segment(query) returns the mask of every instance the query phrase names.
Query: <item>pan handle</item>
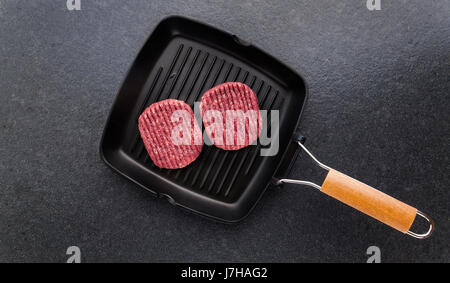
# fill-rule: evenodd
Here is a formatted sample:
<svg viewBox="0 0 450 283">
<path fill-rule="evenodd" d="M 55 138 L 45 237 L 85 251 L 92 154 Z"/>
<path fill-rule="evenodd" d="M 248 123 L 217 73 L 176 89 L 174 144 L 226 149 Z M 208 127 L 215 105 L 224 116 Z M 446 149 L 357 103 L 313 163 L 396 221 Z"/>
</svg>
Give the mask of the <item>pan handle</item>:
<svg viewBox="0 0 450 283">
<path fill-rule="evenodd" d="M 423 239 L 428 237 L 432 234 L 434 227 L 433 221 L 427 216 L 415 208 L 400 201 L 378 190 L 348 176 L 327 166 L 316 159 L 301 142 L 298 142 L 299 146 L 322 168 L 329 171 L 322 185 L 320 186 L 314 183 L 306 181 L 287 179 L 280 179 L 279 183 L 290 183 L 311 186 L 332 197 L 372 217 L 404 233 L 416 238 Z M 429 224 L 429 228 L 427 232 L 423 234 L 419 234 L 409 231 L 416 217 L 417 214 L 427 220 Z"/>
</svg>

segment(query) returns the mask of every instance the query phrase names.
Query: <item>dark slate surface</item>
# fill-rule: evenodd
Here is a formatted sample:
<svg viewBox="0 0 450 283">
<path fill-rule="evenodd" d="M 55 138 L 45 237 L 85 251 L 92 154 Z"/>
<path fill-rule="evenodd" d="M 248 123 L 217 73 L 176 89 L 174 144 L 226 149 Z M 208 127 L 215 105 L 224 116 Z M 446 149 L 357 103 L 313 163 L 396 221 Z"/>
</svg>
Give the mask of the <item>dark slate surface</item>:
<svg viewBox="0 0 450 283">
<path fill-rule="evenodd" d="M 66 247 L 76 245 L 82 249 L 82 261 L 191 261 L 366 262 L 366 248 L 372 245 L 380 246 L 384 262 L 450 261 L 449 173 L 450 133 L 449 129 L 450 5 L 448 1 L 394 1 L 382 0 L 382 11 L 368 11 L 364 0 L 334 1 L 263 1 L 214 3 L 210 1 L 101 1 L 81 0 L 82 11 L 67 11 L 65 0 L 51 1 L 0 1 L 0 261 L 66 261 Z M 322 161 L 419 208 L 434 217 L 437 228 L 433 238 L 421 241 L 407 237 L 309 188 L 290 185 L 267 193 L 249 218 L 239 225 L 232 226 L 215 223 L 176 208 L 140 189 L 108 168 L 99 157 L 98 146 L 110 107 L 132 61 L 152 30 L 162 18 L 174 14 L 183 15 L 203 21 L 240 36 L 265 50 L 300 72 L 309 84 L 310 95 L 301 125 L 301 132 L 308 138 L 307 145 Z M 289 176 L 293 178 L 315 178 L 318 169 L 303 155 Z"/>
</svg>

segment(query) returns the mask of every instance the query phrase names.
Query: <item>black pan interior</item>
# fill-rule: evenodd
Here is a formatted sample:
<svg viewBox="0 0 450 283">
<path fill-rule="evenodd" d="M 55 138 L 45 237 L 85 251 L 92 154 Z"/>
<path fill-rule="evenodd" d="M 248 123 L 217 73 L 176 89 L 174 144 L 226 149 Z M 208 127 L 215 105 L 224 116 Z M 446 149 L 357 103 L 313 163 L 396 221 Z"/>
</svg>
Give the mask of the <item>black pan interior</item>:
<svg viewBox="0 0 450 283">
<path fill-rule="evenodd" d="M 295 146 L 292 142 L 306 96 L 306 87 L 301 77 L 289 68 L 261 50 L 235 36 L 206 25 L 184 18 L 175 16 L 163 20 L 156 28 L 141 50 L 132 66 L 117 96 L 106 125 L 100 147 L 101 155 L 105 162 L 121 174 L 159 196 L 164 197 L 172 203 L 213 218 L 228 222 L 235 222 L 247 215 L 270 183 L 272 177 L 290 162 Z M 205 146 L 198 159 L 185 168 L 173 170 L 161 169 L 155 166 L 148 156 L 139 135 L 137 121 L 139 114 L 152 103 L 169 98 L 180 99 L 193 106 L 195 101 L 199 101 L 204 91 L 218 84 L 230 81 L 246 82 L 257 94 L 261 110 L 280 110 L 280 127 L 274 130 L 279 133 L 280 153 L 271 157 L 260 157 L 260 144 L 237 151 L 225 151 L 213 146 Z"/>
</svg>

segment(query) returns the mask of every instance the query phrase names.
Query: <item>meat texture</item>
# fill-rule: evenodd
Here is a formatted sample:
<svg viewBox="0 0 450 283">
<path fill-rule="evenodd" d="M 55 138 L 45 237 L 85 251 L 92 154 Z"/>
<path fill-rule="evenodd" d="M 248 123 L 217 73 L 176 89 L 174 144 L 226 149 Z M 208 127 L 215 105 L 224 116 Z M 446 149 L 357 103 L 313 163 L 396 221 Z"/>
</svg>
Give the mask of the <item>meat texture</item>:
<svg viewBox="0 0 450 283">
<path fill-rule="evenodd" d="M 251 144 L 257 139 L 261 132 L 262 122 L 257 97 L 250 87 L 242 83 L 236 82 L 228 82 L 216 86 L 210 90 L 206 91 L 202 97 L 200 106 L 203 123 L 209 138 L 214 145 L 225 150 L 238 150 Z"/>
<path fill-rule="evenodd" d="M 172 99 L 168 99 L 150 105 L 140 116 L 138 120 L 140 134 L 149 155 L 155 165 L 161 168 L 171 169 L 182 168 L 193 162 L 199 155 L 202 149 L 203 141 L 201 132 L 191 107 L 182 101 Z"/>
</svg>

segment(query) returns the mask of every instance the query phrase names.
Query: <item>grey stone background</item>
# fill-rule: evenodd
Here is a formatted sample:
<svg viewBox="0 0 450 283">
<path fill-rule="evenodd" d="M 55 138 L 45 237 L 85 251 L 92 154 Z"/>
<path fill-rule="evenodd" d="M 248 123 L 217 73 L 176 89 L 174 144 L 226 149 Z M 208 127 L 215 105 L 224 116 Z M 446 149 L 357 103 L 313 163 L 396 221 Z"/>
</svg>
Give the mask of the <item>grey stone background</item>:
<svg viewBox="0 0 450 283">
<path fill-rule="evenodd" d="M 373 245 L 380 246 L 383 262 L 450 262 L 449 166 L 450 2 L 443 0 L 381 0 L 382 11 L 368 11 L 365 0 L 329 1 L 158 1 L 81 0 L 81 11 L 67 11 L 66 0 L 0 0 L 0 261 L 65 262 L 67 246 L 77 245 L 81 248 L 83 261 L 96 262 L 248 261 L 281 262 L 366 262 L 366 248 Z M 132 61 L 158 22 L 168 15 L 182 15 L 208 23 L 253 43 L 300 72 L 308 83 L 310 94 L 300 127 L 309 147 L 322 161 L 421 209 L 435 219 L 437 228 L 432 238 L 421 241 L 403 235 L 309 188 L 291 185 L 268 191 L 251 215 L 242 223 L 232 226 L 212 222 L 176 208 L 142 190 L 109 169 L 99 158 L 98 146 L 110 107 Z M 303 154 L 288 177 L 316 179 L 318 170 Z"/>
</svg>

